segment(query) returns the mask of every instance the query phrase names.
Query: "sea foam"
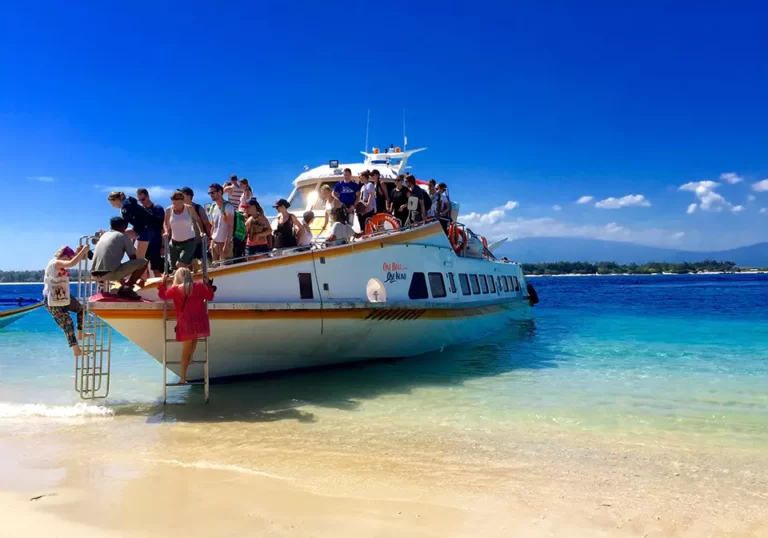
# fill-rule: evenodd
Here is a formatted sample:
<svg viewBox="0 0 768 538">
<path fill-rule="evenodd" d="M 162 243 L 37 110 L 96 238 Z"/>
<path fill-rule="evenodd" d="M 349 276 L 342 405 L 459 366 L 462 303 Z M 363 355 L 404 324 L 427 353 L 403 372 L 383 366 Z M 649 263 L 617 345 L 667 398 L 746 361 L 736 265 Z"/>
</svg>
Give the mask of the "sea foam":
<svg viewBox="0 0 768 538">
<path fill-rule="evenodd" d="M 106 407 L 82 403 L 67 406 L 61 405 L 29 404 L 19 404 L 4 402 L 0 402 L 0 419 L 13 419 L 39 417 L 57 419 L 94 418 L 106 418 L 111 417 L 114 413 L 112 409 Z"/>
</svg>

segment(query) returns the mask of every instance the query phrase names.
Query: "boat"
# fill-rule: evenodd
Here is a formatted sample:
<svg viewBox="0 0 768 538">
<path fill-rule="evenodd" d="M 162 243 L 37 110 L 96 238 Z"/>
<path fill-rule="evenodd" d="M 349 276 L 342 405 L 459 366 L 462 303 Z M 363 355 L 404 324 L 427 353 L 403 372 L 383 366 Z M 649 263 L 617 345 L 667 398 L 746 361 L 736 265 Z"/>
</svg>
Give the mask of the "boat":
<svg viewBox="0 0 768 538">
<path fill-rule="evenodd" d="M 207 343 L 211 379 L 330 365 L 349 362 L 415 356 L 482 339 L 507 327 L 510 321 L 529 318 L 533 295 L 519 264 L 497 259 L 488 248 L 486 240 L 458 222 L 450 228 L 451 238 L 437 220 L 409 227 L 380 227 L 350 243 L 330 244 L 318 237 L 314 247 L 277 250 L 260 259 L 210 267 L 207 272 L 218 290 L 209 305 L 211 333 Z M 173 311 L 158 298 L 159 279 L 152 279 L 139 291 L 142 301 L 122 301 L 94 294 L 88 301 L 88 310 L 178 375 L 181 346 L 164 345 L 168 335 L 173 335 Z M 343 168 L 350 168 L 356 179 L 363 170 L 379 169 L 383 181 L 391 185 L 398 174 L 405 172 L 410 156 L 426 148 L 408 151 L 397 148 L 392 153 L 364 152 L 363 163 L 341 164 L 336 161 L 303 172 L 296 178 L 290 199 L 292 211 L 298 215 L 315 206 L 320 186 L 341 180 Z M 199 379 L 204 373 L 191 364 L 188 379 Z M 454 222 L 458 219 L 458 204 L 453 204 Z"/>
<path fill-rule="evenodd" d="M 35 304 L 8 310 L 0 310 L 0 329 L 6 327 L 15 321 L 26 315 L 32 311 L 44 305 L 43 301 Z"/>
</svg>

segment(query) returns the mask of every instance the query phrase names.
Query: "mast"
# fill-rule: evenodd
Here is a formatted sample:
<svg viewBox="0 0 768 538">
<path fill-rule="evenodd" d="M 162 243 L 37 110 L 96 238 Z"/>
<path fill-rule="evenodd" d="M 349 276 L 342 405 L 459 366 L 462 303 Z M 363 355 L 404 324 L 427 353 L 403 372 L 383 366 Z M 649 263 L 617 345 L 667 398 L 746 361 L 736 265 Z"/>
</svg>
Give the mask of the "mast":
<svg viewBox="0 0 768 538">
<path fill-rule="evenodd" d="M 368 150 L 369 135 L 370 115 L 371 111 L 369 107 L 367 117 L 366 132 L 365 143 L 364 152 L 367 152 Z"/>
</svg>

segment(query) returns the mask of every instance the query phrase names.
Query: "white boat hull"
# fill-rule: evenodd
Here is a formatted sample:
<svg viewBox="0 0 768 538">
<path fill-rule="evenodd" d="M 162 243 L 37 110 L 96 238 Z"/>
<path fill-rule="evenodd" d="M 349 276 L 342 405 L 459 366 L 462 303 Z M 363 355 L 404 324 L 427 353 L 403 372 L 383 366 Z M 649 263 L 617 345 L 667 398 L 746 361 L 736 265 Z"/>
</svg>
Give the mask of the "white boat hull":
<svg viewBox="0 0 768 538">
<path fill-rule="evenodd" d="M 264 259 L 212 270 L 210 274 L 218 288 L 214 301 L 209 304 L 211 334 L 209 341 L 210 378 L 228 377 L 383 358 L 409 357 L 442 350 L 446 347 L 482 339 L 505 328 L 511 321 L 525 319 L 530 311 L 524 278 L 519 265 L 455 255 L 438 223 L 349 245 Z M 158 301 L 156 287 L 150 286 L 140 292 L 151 303 L 89 302 L 92 312 L 162 363 L 164 337 L 174 335 L 175 320 L 170 319 L 164 333 L 162 303 Z M 413 284 L 418 273 L 424 279 L 436 277 L 445 282 L 443 294 L 430 281 L 427 296 L 415 300 Z M 168 343 L 167 362 L 179 361 L 181 344 Z M 465 275 L 475 278 L 471 292 L 459 282 Z M 301 277 L 311 280 L 310 298 L 300 287 Z M 202 375 L 202 366 L 192 366 L 188 374 L 192 380 Z M 368 296 L 372 280 L 383 292 L 372 299 Z M 202 361 L 204 343 L 199 344 L 196 357 Z M 178 374 L 178 365 L 169 364 L 169 369 Z M 478 282 L 487 284 L 476 288 Z"/>
</svg>

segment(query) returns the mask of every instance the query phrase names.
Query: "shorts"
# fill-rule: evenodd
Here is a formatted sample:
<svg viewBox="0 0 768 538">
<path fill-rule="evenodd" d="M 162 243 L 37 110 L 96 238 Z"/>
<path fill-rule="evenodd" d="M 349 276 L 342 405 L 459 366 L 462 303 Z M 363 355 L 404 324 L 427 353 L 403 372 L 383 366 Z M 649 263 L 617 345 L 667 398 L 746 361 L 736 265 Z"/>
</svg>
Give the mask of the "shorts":
<svg viewBox="0 0 768 538">
<path fill-rule="evenodd" d="M 121 280 L 129 276 L 139 269 L 143 269 L 148 263 L 146 259 L 140 258 L 136 258 L 121 264 L 113 270 L 109 271 L 92 271 L 91 273 L 95 280 L 100 281 L 114 281 Z"/>
<path fill-rule="evenodd" d="M 148 227 L 139 231 L 134 228 L 137 234 L 137 241 L 147 242 L 151 242 L 157 238 L 157 234 L 154 229 Z"/>
<path fill-rule="evenodd" d="M 156 239 L 152 240 L 148 246 L 145 256 L 149 263 L 150 268 L 154 271 L 160 272 L 164 271 L 165 260 L 161 251 L 161 243 L 159 237 L 156 237 Z"/>
<path fill-rule="evenodd" d="M 184 241 L 178 241 L 172 240 L 169 245 L 170 269 L 175 269 L 177 266 L 177 261 L 186 266 L 190 266 L 195 258 L 195 253 L 198 243 L 195 238 L 191 238 Z"/>
<path fill-rule="evenodd" d="M 224 246 L 225 242 L 218 242 L 214 241 L 212 244 L 212 257 L 214 261 L 231 259 L 233 256 L 233 246 L 230 240 L 229 245 L 225 251 Z"/>
<path fill-rule="evenodd" d="M 259 254 L 268 253 L 270 250 L 266 244 L 259 245 L 250 245 L 246 246 L 246 256 L 254 256 Z"/>
</svg>

